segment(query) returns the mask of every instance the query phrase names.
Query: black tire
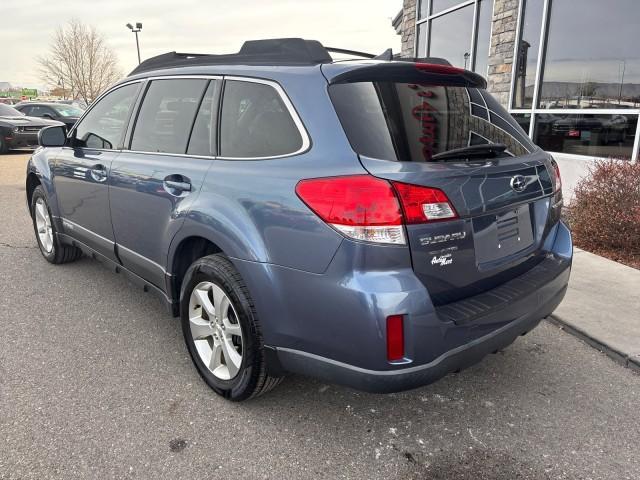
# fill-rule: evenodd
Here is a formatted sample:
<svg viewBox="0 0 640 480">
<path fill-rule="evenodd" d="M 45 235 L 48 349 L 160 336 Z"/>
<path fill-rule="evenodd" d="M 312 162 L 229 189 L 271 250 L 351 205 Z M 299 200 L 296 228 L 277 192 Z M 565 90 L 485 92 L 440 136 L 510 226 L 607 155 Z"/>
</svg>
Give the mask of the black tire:
<svg viewBox="0 0 640 480">
<path fill-rule="evenodd" d="M 82 257 L 82 251 L 78 248 L 74 246 L 63 244 L 58 238 L 55 223 L 51 222 L 52 234 L 53 241 L 51 251 L 47 252 L 41 241 L 38 232 L 35 210 L 38 199 L 42 199 L 47 210 L 50 219 L 52 218 L 46 195 L 42 186 L 38 185 L 34 190 L 31 200 L 31 213 L 35 236 L 41 253 L 46 260 L 53 264 L 61 264 L 70 262 Z"/>
<path fill-rule="evenodd" d="M 195 260 L 186 273 L 182 285 L 180 299 L 181 324 L 185 341 L 192 360 L 202 378 L 216 393 L 227 399 L 234 401 L 241 401 L 256 397 L 271 390 L 281 382 L 282 378 L 269 376 L 266 371 L 266 363 L 260 325 L 256 310 L 245 283 L 230 261 L 223 254 L 215 254 Z M 191 295 L 195 287 L 202 282 L 210 282 L 221 288 L 230 300 L 237 315 L 242 333 L 242 362 L 237 375 L 229 380 L 223 380 L 215 376 L 204 363 L 197 351 L 191 331 L 189 316 L 189 306 Z"/>
<path fill-rule="evenodd" d="M 8 153 L 9 150 L 5 140 L 4 139 L 0 133 L 0 154 L 3 154 Z"/>
</svg>

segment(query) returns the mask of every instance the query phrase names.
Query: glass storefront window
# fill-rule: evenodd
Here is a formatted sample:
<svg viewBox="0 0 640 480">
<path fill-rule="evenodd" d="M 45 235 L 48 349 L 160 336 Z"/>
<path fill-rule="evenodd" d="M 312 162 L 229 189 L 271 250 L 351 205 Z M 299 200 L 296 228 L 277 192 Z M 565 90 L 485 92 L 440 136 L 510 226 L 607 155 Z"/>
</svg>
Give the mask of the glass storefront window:
<svg viewBox="0 0 640 480">
<path fill-rule="evenodd" d="M 429 37 L 429 56 L 445 58 L 453 65 L 461 67 L 471 68 L 471 41 L 474 12 L 474 5 L 469 5 L 458 10 L 431 20 L 431 27 Z"/>
<path fill-rule="evenodd" d="M 544 4 L 544 0 L 523 0 L 522 5 L 521 38 L 518 50 L 516 53 L 516 69 L 515 88 L 513 98 L 513 108 L 527 108 L 532 106 L 534 88 L 540 40 Z"/>
<path fill-rule="evenodd" d="M 513 113 L 512 116 L 524 131 L 528 134 L 530 127 L 531 118 L 531 114 L 529 113 Z"/>
<path fill-rule="evenodd" d="M 598 0 L 584 0 L 577 2 L 570 0 L 554 0 L 551 4 L 550 19 L 539 108 L 637 108 L 640 101 L 640 31 L 635 20 L 640 17 L 640 2 L 636 0 L 616 0 L 615 4 Z"/>
<path fill-rule="evenodd" d="M 416 57 L 418 58 L 425 57 L 428 55 L 426 54 L 427 22 L 417 25 L 417 36 Z"/>
<path fill-rule="evenodd" d="M 488 59 L 490 43 L 491 29 L 493 9 L 493 4 L 491 0 L 484 0 L 479 3 L 478 24 L 476 38 L 475 60 L 474 71 L 487 78 Z"/>
<path fill-rule="evenodd" d="M 433 15 L 453 7 L 462 3 L 463 3 L 463 0 L 432 0 L 432 5 L 431 14 Z"/>
<path fill-rule="evenodd" d="M 559 152 L 596 157 L 610 157 L 624 159 L 631 159 L 638 117 L 633 115 L 573 114 L 561 114 L 537 113 L 535 117 L 534 142 L 547 151 Z"/>
<path fill-rule="evenodd" d="M 418 14 L 418 19 L 422 19 L 427 17 L 428 16 L 428 12 L 429 0 L 417 0 L 419 1 Z"/>
</svg>

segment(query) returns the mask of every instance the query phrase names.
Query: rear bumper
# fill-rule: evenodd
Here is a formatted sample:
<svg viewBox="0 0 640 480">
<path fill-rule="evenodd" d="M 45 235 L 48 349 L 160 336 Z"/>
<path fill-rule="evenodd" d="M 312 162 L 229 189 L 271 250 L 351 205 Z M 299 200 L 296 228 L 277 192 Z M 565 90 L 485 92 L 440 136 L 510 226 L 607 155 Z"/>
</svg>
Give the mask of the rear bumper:
<svg viewBox="0 0 640 480">
<path fill-rule="evenodd" d="M 304 352 L 284 348 L 276 349 L 279 362 L 286 371 L 307 375 L 360 390 L 375 393 L 390 393 L 412 389 L 432 383 L 450 373 L 462 370 L 477 363 L 484 357 L 511 344 L 517 337 L 526 333 L 534 328 L 559 305 L 566 293 L 566 281 L 544 305 L 531 312 L 518 318 L 495 330 L 447 352 L 427 364 L 407 367 L 399 370 L 385 371 L 369 370 Z M 568 279 L 568 269 L 562 279 L 558 279 L 560 283 Z"/>
<path fill-rule="evenodd" d="M 235 261 L 236 265 L 247 282 L 261 319 L 264 343 L 269 347 L 268 363 L 274 374 L 285 371 L 307 375 L 370 392 L 395 392 L 414 388 L 431 383 L 447 374 L 473 365 L 485 356 L 510 344 L 520 335 L 529 331 L 554 310 L 564 297 L 569 279 L 572 259 L 571 232 L 559 222 L 550 233 L 543 247 L 547 257 L 538 267 L 489 292 L 458 303 L 455 309 L 434 306 L 425 287 L 414 274 L 408 259 L 401 258 L 407 251 L 393 248 L 383 249 L 383 255 L 368 255 L 369 251 L 361 252 L 362 245 L 344 242 L 325 274 L 314 274 L 251 262 Z M 391 363 L 386 360 L 386 317 L 394 314 L 404 314 L 405 357 L 404 361 Z M 408 267 L 395 268 L 404 261 Z M 359 267 L 361 258 L 367 268 Z"/>
</svg>

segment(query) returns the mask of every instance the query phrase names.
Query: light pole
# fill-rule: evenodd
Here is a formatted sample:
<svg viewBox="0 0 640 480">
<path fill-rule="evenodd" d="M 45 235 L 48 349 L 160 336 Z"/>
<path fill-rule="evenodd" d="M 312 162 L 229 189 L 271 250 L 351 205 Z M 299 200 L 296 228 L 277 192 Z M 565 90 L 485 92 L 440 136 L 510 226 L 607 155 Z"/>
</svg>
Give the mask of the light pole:
<svg viewBox="0 0 640 480">
<path fill-rule="evenodd" d="M 132 24 L 128 23 L 125 25 L 135 34 L 137 51 L 139 65 L 141 62 L 140 49 L 139 45 L 138 34 L 141 31 L 142 27 L 142 23 L 138 22 L 135 25 L 135 29 Z"/>
</svg>

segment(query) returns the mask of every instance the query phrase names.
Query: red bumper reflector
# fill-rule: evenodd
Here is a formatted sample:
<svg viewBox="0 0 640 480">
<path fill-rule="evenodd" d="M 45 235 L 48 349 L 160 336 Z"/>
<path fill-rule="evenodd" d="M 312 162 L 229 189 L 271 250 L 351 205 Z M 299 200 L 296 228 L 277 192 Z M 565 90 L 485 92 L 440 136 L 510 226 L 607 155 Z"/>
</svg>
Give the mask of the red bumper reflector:
<svg viewBox="0 0 640 480">
<path fill-rule="evenodd" d="M 404 343 L 403 320 L 403 315 L 393 315 L 388 317 L 386 321 L 387 345 L 387 357 L 388 361 L 396 361 L 404 358 Z"/>
</svg>

